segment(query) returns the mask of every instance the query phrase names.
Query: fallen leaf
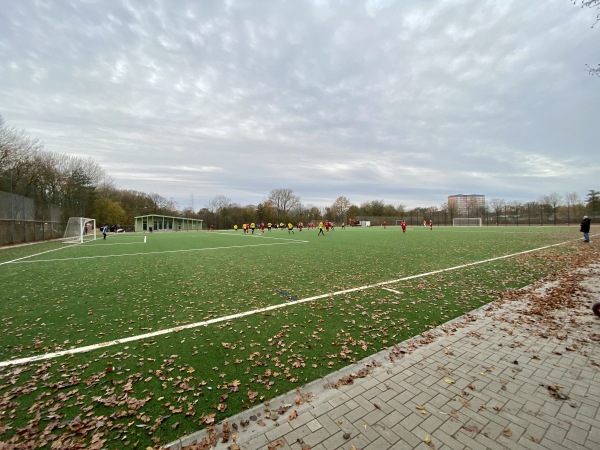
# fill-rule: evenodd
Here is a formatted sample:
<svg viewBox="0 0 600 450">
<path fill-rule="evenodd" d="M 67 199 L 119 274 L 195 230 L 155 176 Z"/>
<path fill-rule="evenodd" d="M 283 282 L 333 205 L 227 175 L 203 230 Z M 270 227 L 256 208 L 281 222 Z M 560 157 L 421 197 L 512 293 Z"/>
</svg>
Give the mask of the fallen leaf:
<svg viewBox="0 0 600 450">
<path fill-rule="evenodd" d="M 421 414 L 426 415 L 428 413 L 424 406 L 420 405 L 417 405 L 416 408 L 419 412 Z"/>
</svg>

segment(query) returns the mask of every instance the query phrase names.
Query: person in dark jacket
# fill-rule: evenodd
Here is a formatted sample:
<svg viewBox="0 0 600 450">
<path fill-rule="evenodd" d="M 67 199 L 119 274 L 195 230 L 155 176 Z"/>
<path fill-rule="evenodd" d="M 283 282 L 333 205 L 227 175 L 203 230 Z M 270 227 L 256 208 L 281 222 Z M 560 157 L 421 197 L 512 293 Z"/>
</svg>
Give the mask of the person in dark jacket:
<svg viewBox="0 0 600 450">
<path fill-rule="evenodd" d="M 587 217 L 589 216 L 584 216 L 580 226 L 580 230 L 583 234 L 583 242 L 589 242 L 590 240 L 589 235 L 591 224 L 591 219 Z"/>
</svg>

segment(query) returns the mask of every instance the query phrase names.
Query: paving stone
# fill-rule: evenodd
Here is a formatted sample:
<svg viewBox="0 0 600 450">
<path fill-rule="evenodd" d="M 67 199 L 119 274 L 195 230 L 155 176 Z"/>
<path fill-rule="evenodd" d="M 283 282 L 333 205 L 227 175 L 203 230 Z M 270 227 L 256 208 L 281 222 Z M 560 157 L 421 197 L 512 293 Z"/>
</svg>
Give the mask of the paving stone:
<svg viewBox="0 0 600 450">
<path fill-rule="evenodd" d="M 413 412 L 404 418 L 400 423 L 403 427 L 409 430 L 412 430 L 418 426 L 422 425 L 421 424 L 425 419 L 424 415 L 423 415 L 419 413 L 415 413 Z"/>
<path fill-rule="evenodd" d="M 588 437 L 588 430 L 586 429 L 580 428 L 579 423 L 578 426 L 571 426 L 567 432 L 566 439 L 582 445 L 584 444 Z"/>
<path fill-rule="evenodd" d="M 293 429 L 289 423 L 290 422 L 286 422 L 281 425 L 273 428 L 269 430 L 265 433 L 268 440 L 275 440 L 279 438 L 284 435 L 293 431 Z"/>
<path fill-rule="evenodd" d="M 308 426 L 304 425 L 296 428 L 290 432 L 285 435 L 285 440 L 291 447 L 295 443 L 297 443 L 299 439 L 303 439 L 306 436 L 313 432 Z"/>
<path fill-rule="evenodd" d="M 314 432 L 322 428 L 322 426 L 318 420 L 314 419 L 306 423 L 308 428 L 309 428 L 311 432 Z"/>
<path fill-rule="evenodd" d="M 343 416 L 343 419 L 351 422 L 355 422 L 365 416 L 368 412 L 366 409 L 361 406 L 358 406 L 347 414 Z"/>
<path fill-rule="evenodd" d="M 343 434 L 342 430 L 330 435 L 330 437 L 324 440 L 321 444 L 325 449 L 330 450 L 334 450 L 342 447 L 346 443 L 347 439 L 344 439 Z"/>
<path fill-rule="evenodd" d="M 302 442 L 314 450 L 348 450 L 353 446 L 358 450 L 380 450 L 432 449 L 423 439 L 427 434 L 437 450 L 559 450 L 596 450 L 600 448 L 600 373 L 591 361 L 600 361 L 600 345 L 587 339 L 590 333 L 597 333 L 597 320 L 586 310 L 576 311 L 576 321 L 564 323 L 573 330 L 564 341 L 537 336 L 537 326 L 544 326 L 541 318 L 533 317 L 527 324 L 519 325 L 519 309 L 532 308 L 526 303 L 507 301 L 487 306 L 469 315 L 469 319 L 460 318 L 426 335 L 440 337 L 423 346 L 425 338 L 419 335 L 405 343 L 379 353 L 271 401 L 267 408 L 274 409 L 283 404 L 292 404 L 299 417 L 291 420 L 284 414 L 276 422 L 268 420 L 265 427 L 259 427 L 255 421 L 239 433 L 236 442 L 242 450 L 264 450 L 270 445 L 279 450 L 300 450 Z M 370 374 L 338 389 L 329 387 L 344 377 L 356 373 L 365 367 L 370 367 Z M 201 440 L 206 432 L 198 432 L 172 443 L 171 450 L 180 450 L 183 444 Z M 251 410 L 229 419 L 229 423 L 238 423 L 253 414 L 263 414 L 267 405 L 257 405 Z M 554 384 L 562 385 L 561 391 L 570 395 L 566 401 L 553 398 L 547 388 Z M 391 350 L 404 349 L 408 353 L 390 360 Z M 218 443 L 213 450 L 225 450 L 232 443 Z M 307 402 L 296 406 L 295 399 L 300 394 Z M 424 406 L 428 414 L 420 414 L 418 405 Z M 576 345 L 576 351 L 565 350 Z M 596 276 L 600 279 L 600 264 Z M 454 382 L 448 385 L 446 377 Z"/>
<path fill-rule="evenodd" d="M 330 437 L 330 433 L 323 427 L 320 428 L 303 439 L 306 444 L 310 447 L 313 447 L 320 443 L 321 443 Z"/>
<path fill-rule="evenodd" d="M 568 440 L 570 439 L 566 439 L 563 443 L 565 449 L 572 450 L 587 450 L 591 448 L 594 449 L 597 447 L 590 447 L 578 444 L 578 443 Z"/>
</svg>

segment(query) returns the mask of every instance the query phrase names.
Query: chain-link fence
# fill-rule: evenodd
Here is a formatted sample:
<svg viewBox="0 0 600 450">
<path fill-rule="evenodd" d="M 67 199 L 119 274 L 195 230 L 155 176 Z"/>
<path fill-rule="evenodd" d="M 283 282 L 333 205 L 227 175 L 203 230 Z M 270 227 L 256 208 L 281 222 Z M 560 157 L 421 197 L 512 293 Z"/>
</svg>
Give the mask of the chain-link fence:
<svg viewBox="0 0 600 450">
<path fill-rule="evenodd" d="M 503 211 L 499 213 L 491 211 L 483 212 L 469 218 L 481 218 L 481 226 L 529 226 L 570 225 L 579 224 L 585 212 L 582 208 L 571 208 L 562 207 L 555 212 L 544 205 L 525 205 L 517 211 L 509 212 Z M 433 221 L 434 226 L 453 226 L 453 217 L 446 211 L 410 211 L 401 216 L 394 217 L 374 216 L 358 216 L 355 221 L 369 221 L 371 226 L 382 226 L 384 221 L 389 226 L 400 225 L 403 219 L 410 226 L 429 226 L 429 220 Z"/>
</svg>

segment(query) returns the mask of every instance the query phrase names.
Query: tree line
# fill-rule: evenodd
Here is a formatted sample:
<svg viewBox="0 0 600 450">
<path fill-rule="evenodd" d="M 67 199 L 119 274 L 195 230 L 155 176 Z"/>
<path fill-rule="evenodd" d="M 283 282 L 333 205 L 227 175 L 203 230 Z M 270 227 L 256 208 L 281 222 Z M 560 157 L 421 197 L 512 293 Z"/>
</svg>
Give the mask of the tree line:
<svg viewBox="0 0 600 450">
<path fill-rule="evenodd" d="M 380 200 L 373 200 L 357 205 L 341 195 L 328 206 L 321 207 L 304 204 L 291 188 L 275 188 L 257 205 L 240 205 L 224 195 L 217 195 L 208 204 L 197 211 L 192 207 L 180 208 L 174 200 L 165 198 L 158 194 L 118 188 L 103 168 L 91 158 L 84 158 L 47 151 L 40 140 L 30 136 L 24 131 L 8 126 L 0 115 L 0 190 L 33 199 L 37 205 L 56 205 L 63 209 L 65 223 L 69 216 L 83 216 L 95 218 L 98 224 L 119 224 L 133 226 L 135 216 L 155 214 L 201 219 L 207 228 L 211 225 L 218 229 L 227 229 L 237 225 L 254 222 L 291 223 L 331 220 L 339 224 L 361 219 L 371 220 L 375 226 L 386 220 L 390 225 L 396 220 L 405 219 L 414 224 L 430 218 L 439 224 L 450 224 L 459 213 L 452 204 L 444 203 L 438 206 L 408 208 L 402 204 L 393 205 Z M 525 202 L 490 199 L 485 206 L 473 207 L 466 214 L 471 217 L 482 217 L 489 224 L 535 223 L 539 220 L 544 223 L 571 223 L 580 219 L 584 212 L 600 215 L 600 191 L 589 190 L 584 203 L 576 192 L 542 195 L 537 201 Z"/>
</svg>

